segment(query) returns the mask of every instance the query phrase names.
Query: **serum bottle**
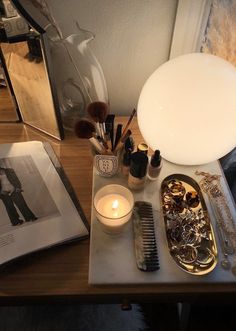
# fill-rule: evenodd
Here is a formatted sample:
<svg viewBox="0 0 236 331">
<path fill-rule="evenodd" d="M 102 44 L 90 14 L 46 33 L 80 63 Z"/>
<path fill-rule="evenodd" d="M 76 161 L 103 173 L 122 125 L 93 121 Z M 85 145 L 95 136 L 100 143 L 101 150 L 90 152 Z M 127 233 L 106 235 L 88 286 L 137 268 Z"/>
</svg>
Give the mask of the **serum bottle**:
<svg viewBox="0 0 236 331">
<path fill-rule="evenodd" d="M 159 150 L 155 150 L 154 154 L 152 155 L 150 163 L 148 167 L 148 178 L 151 180 L 156 180 L 161 170 L 162 164 L 162 159 Z"/>
</svg>

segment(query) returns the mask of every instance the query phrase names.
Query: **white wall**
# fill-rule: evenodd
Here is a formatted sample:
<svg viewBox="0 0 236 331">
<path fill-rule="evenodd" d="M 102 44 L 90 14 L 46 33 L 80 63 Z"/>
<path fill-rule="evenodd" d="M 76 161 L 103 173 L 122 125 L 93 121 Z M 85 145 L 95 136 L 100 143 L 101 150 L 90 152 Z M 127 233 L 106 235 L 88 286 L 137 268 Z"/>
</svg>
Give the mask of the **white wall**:
<svg viewBox="0 0 236 331">
<path fill-rule="evenodd" d="M 49 0 L 48 2 L 57 21 L 59 21 L 65 26 L 69 34 L 73 29 L 73 21 L 77 20 L 82 27 L 95 33 L 96 37 L 91 45 L 103 69 L 106 78 L 112 112 L 119 114 L 130 114 L 131 110 L 136 107 L 140 91 L 144 83 L 149 76 L 157 67 L 168 59 L 178 0 L 69 0 Z"/>
</svg>

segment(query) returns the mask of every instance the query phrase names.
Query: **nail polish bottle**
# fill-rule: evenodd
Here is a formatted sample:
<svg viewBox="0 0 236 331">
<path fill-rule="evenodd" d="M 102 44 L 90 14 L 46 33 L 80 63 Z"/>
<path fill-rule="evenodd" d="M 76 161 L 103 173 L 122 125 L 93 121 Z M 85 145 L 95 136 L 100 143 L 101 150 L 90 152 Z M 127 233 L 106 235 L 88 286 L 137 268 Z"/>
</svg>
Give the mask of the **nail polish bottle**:
<svg viewBox="0 0 236 331">
<path fill-rule="evenodd" d="M 146 154 L 142 152 L 136 152 L 132 154 L 131 153 L 130 173 L 129 171 L 128 184 L 129 188 L 135 190 L 140 190 L 144 188 L 146 180 L 147 168 L 148 162 L 148 158 Z"/>
<path fill-rule="evenodd" d="M 128 176 L 129 174 L 130 169 L 131 157 L 131 152 L 128 148 L 128 150 L 126 150 L 123 156 L 122 169 L 122 173 L 124 176 Z"/>
<path fill-rule="evenodd" d="M 154 154 L 152 155 L 150 163 L 148 167 L 148 178 L 151 180 L 156 180 L 161 170 L 162 165 L 160 152 L 159 150 L 155 150 Z"/>
</svg>

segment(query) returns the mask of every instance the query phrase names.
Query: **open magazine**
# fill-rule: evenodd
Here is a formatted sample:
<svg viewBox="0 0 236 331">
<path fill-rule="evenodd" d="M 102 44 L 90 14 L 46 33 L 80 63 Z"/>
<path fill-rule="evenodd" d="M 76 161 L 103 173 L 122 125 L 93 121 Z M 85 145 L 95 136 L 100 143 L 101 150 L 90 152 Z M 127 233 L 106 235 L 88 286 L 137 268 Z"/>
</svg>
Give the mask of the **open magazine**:
<svg viewBox="0 0 236 331">
<path fill-rule="evenodd" d="M 22 256 L 41 249 L 76 239 L 88 238 L 88 224 L 78 201 L 72 187 L 54 153 L 52 148 L 49 144 L 36 141 L 0 145 L 0 265 Z"/>
</svg>

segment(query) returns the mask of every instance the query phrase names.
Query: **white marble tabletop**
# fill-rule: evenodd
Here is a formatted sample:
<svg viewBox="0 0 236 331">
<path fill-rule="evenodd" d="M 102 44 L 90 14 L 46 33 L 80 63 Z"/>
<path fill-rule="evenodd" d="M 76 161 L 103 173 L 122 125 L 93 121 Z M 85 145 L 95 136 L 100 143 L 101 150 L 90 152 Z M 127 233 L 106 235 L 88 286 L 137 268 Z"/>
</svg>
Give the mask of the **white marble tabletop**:
<svg viewBox="0 0 236 331">
<path fill-rule="evenodd" d="M 179 268 L 169 253 L 165 230 L 164 220 L 161 212 L 160 199 L 160 187 L 164 178 L 171 174 L 185 174 L 195 179 L 198 183 L 202 177 L 194 175 L 196 170 L 208 172 L 222 175 L 221 183 L 230 209 L 235 222 L 236 222 L 236 211 L 234 202 L 220 165 L 218 161 L 200 166 L 180 166 L 163 160 L 163 166 L 160 174 L 157 180 L 152 182 L 148 180 L 146 184 L 145 189 L 137 193 L 133 191 L 135 200 L 142 200 L 151 202 L 154 210 L 157 243 L 160 267 L 159 271 L 149 272 L 144 272 L 139 270 L 136 265 L 133 236 L 132 219 L 129 223 L 124 233 L 116 236 L 112 236 L 103 232 L 95 216 L 94 210 L 92 205 L 91 224 L 90 249 L 89 272 L 89 284 L 94 285 L 137 284 L 185 283 L 208 282 L 217 283 L 236 282 L 236 278 L 231 271 L 227 271 L 221 268 L 219 262 L 213 271 L 208 274 L 203 276 L 191 275 Z M 101 187 L 108 184 L 118 183 L 127 187 L 127 178 L 120 174 L 110 178 L 105 178 L 98 175 L 94 168 L 93 179 L 93 195 Z M 213 228 L 215 228 L 215 223 L 213 214 L 209 206 L 207 197 L 204 193 L 204 198 L 207 205 Z M 219 246 L 217 237 L 215 234 L 218 250 L 218 262 L 222 257 L 222 253 Z M 236 264 L 235 255 L 231 257 L 231 262 Z"/>
</svg>

